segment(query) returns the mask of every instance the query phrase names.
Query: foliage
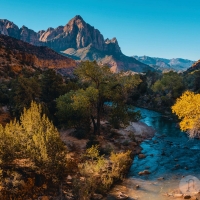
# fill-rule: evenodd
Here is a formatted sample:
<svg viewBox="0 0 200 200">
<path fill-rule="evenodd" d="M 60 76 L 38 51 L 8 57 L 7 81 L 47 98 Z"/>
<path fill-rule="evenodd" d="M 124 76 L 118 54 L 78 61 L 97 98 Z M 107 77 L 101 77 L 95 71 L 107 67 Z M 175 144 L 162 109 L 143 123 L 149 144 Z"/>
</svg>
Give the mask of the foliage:
<svg viewBox="0 0 200 200">
<path fill-rule="evenodd" d="M 183 79 L 178 73 L 171 71 L 167 73 L 164 73 L 161 79 L 155 82 L 152 88 L 154 92 L 161 92 L 165 95 L 170 95 L 170 97 L 175 98 L 179 97 L 184 88 Z"/>
<path fill-rule="evenodd" d="M 116 179 L 122 179 L 124 174 L 128 169 L 130 165 L 132 160 L 131 157 L 131 151 L 127 151 L 127 152 L 114 153 L 112 152 L 110 157 L 110 161 L 113 163 L 112 170 L 112 176 Z"/>
<path fill-rule="evenodd" d="M 185 84 L 187 87 L 187 89 L 192 91 L 195 92 L 199 93 L 200 91 L 200 70 L 196 70 L 190 73 L 185 73 L 184 76 L 184 80 Z"/>
<path fill-rule="evenodd" d="M 136 121 L 140 120 L 141 117 L 140 112 L 134 112 L 134 107 L 130 105 L 117 103 L 113 103 L 111 107 L 110 117 L 109 121 L 114 128 L 120 128 L 121 125 L 128 125 L 129 121 Z"/>
<path fill-rule="evenodd" d="M 8 83 L 6 82 L 1 82 L 0 85 L 0 103 L 1 105 L 5 105 L 8 104 L 9 100 L 8 87 Z"/>
<path fill-rule="evenodd" d="M 74 180 L 74 185 L 73 189 L 76 191 L 73 193 L 77 194 L 76 198 L 89 199 L 87 200 L 91 199 L 92 195 L 95 193 L 106 193 L 110 188 L 114 182 L 115 181 L 120 180 L 123 178 L 124 172 L 125 174 L 130 166 L 131 160 L 130 154 L 132 153 L 130 151 L 118 153 L 111 153 L 110 159 L 108 161 L 104 156 L 100 156 L 98 147 L 100 146 L 96 145 L 86 150 L 86 154 L 84 155 L 86 159 L 82 161 L 83 162 L 78 165 L 79 169 L 79 173 L 81 174 L 82 179 L 82 183 L 79 181 Z"/>
<path fill-rule="evenodd" d="M 154 99 L 155 106 L 163 106 L 167 108 L 169 108 L 174 103 L 175 99 L 179 97 L 185 88 L 182 75 L 172 71 L 165 73 L 163 73 L 162 77 L 153 84 L 152 87 L 151 87 L 154 93 L 153 96 L 154 97 L 150 99 Z"/>
<path fill-rule="evenodd" d="M 148 71 L 145 76 L 146 81 L 148 88 L 151 88 L 157 80 L 159 80 L 162 76 L 162 74 L 156 71 Z"/>
<path fill-rule="evenodd" d="M 30 163 L 32 162 L 34 163 L 33 167 L 38 169 L 41 173 L 49 173 L 54 172 L 55 177 L 59 178 L 64 169 L 66 165 L 66 158 L 65 160 L 66 150 L 60 138 L 57 130 L 54 126 L 45 115 L 42 115 L 41 105 L 38 105 L 32 101 L 30 109 L 25 108 L 23 113 L 20 118 L 20 121 L 13 120 L 4 128 L 0 125 L 0 158 L 2 161 L 3 166 L 12 162 L 16 159 L 30 159 Z"/>
<path fill-rule="evenodd" d="M 182 131 L 188 131 L 190 137 L 200 137 L 200 107 L 199 109 L 200 101 L 200 94 L 196 94 L 192 92 L 188 91 L 187 91 L 183 93 L 181 97 L 177 99 L 176 103 L 172 106 L 172 112 L 176 114 L 181 121 L 180 123 L 180 127 Z"/>
<path fill-rule="evenodd" d="M 44 71 L 41 76 L 41 83 L 42 95 L 41 97 L 43 101 L 47 103 L 51 102 L 55 99 L 60 95 L 62 94 L 63 86 L 64 86 L 64 82 L 62 76 L 58 74 L 56 74 L 55 70 L 51 69 L 47 69 L 49 70 Z"/>
<path fill-rule="evenodd" d="M 104 108 L 105 102 L 110 101 L 114 103 L 117 108 L 121 107 L 121 112 L 113 113 L 113 116 L 122 114 L 126 115 L 126 119 L 128 119 L 128 111 L 126 104 L 127 99 L 131 90 L 137 86 L 141 81 L 139 76 L 125 73 L 121 72 L 117 74 L 112 73 L 107 66 L 100 66 L 95 62 L 86 61 L 81 63 L 79 67 L 75 71 L 75 73 L 82 83 L 83 88 L 77 90 L 69 93 L 67 97 L 71 96 L 71 100 L 69 99 L 64 102 L 64 96 L 62 99 L 58 99 L 57 104 L 62 100 L 62 104 L 69 104 L 62 107 L 70 107 L 70 111 L 75 111 L 79 112 L 85 116 L 90 117 L 93 124 L 94 132 L 100 134 L 100 121 L 102 117 Z M 64 113 L 61 106 L 57 105 L 58 113 Z M 125 117 L 124 120 L 119 121 L 123 123 L 125 122 Z M 121 119 L 125 116 L 119 117 Z M 66 116 L 68 114 L 65 112 Z"/>
<path fill-rule="evenodd" d="M 14 116 L 19 117 L 20 115 L 23 111 L 24 107 L 27 108 L 30 106 L 32 100 L 33 101 L 38 101 L 40 97 L 41 93 L 41 89 L 37 79 L 36 77 L 28 78 L 20 77 L 18 79 L 14 80 L 13 81 L 11 87 L 12 89 L 10 93 L 10 108 Z"/>
<path fill-rule="evenodd" d="M 99 155 L 99 149 L 98 151 L 99 145 L 92 145 L 92 147 L 87 149 L 86 152 L 85 156 L 92 159 L 92 162 L 94 159 L 98 159 Z"/>
<path fill-rule="evenodd" d="M 90 129 L 90 118 L 89 114 L 87 110 L 79 109 L 74 109 L 73 101 L 72 96 L 73 98 L 74 92 L 72 91 L 70 92 L 65 94 L 56 99 L 57 113 L 57 117 L 62 124 L 67 127 L 72 127 L 76 128 L 76 129 L 79 133 L 81 129 L 83 133 L 83 135 L 87 133 Z"/>
</svg>

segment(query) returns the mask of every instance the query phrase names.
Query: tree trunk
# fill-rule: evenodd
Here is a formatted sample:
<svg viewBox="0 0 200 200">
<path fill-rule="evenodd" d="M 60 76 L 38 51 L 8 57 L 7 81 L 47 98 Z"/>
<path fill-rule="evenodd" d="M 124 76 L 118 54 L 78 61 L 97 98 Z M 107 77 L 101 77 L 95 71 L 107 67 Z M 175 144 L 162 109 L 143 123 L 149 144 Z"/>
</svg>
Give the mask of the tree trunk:
<svg viewBox="0 0 200 200">
<path fill-rule="evenodd" d="M 91 119 L 93 124 L 93 131 L 94 129 L 93 134 L 95 135 L 97 131 L 97 125 L 96 125 L 94 117 L 91 115 Z"/>
<path fill-rule="evenodd" d="M 99 105 L 97 109 L 97 134 L 100 135 L 100 118 L 101 106 Z"/>
</svg>

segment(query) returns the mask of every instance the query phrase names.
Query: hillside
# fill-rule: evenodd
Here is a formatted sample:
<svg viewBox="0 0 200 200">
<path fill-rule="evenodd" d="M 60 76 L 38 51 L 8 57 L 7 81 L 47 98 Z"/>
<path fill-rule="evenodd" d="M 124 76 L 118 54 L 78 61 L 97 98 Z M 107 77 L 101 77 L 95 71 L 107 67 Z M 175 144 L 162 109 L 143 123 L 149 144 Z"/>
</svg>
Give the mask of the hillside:
<svg viewBox="0 0 200 200">
<path fill-rule="evenodd" d="M 142 72 L 148 70 L 154 70 L 154 69 L 145 64 L 138 61 L 134 58 L 126 56 L 122 53 L 116 38 L 110 39 L 105 39 L 98 29 L 96 29 L 92 26 L 85 22 L 81 16 L 77 15 L 72 19 L 64 26 L 59 26 L 56 28 L 51 27 L 46 30 L 47 31 L 43 30 L 36 32 L 24 26 L 20 28 L 12 22 L 5 20 L 0 20 L 0 33 L 9 36 L 19 39 L 34 45 L 41 46 L 47 46 L 58 52 L 77 60 L 98 60 L 99 63 L 107 65 L 111 67 L 112 71 L 116 72 L 122 70 L 130 70 L 138 72 Z"/>
<path fill-rule="evenodd" d="M 198 70 L 200 70 L 200 60 L 199 60 L 196 62 L 189 68 L 188 69 L 186 72 L 192 72 Z"/>
<path fill-rule="evenodd" d="M 71 59 L 61 55 L 57 53 L 51 49 L 46 47 L 41 46 L 43 47 L 34 46 L 30 44 L 13 38 L 8 36 L 2 35 L 0 35 L 0 75 L 5 78 L 10 76 L 10 75 L 19 74 L 21 71 L 26 69 L 33 70 L 36 68 L 44 69 L 47 68 L 52 68 L 58 70 L 66 70 L 70 71 L 70 69 L 76 66 L 76 65 L 75 61 Z M 9 75 L 10 72 L 11 74 Z"/>
</svg>

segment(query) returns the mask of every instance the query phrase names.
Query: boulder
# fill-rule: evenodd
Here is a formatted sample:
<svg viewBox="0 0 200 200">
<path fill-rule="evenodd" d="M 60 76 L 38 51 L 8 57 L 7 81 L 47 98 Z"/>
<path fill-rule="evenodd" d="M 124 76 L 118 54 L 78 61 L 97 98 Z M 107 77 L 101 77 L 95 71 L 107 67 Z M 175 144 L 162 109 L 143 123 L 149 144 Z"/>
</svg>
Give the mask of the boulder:
<svg viewBox="0 0 200 200">
<path fill-rule="evenodd" d="M 183 194 L 174 194 L 174 197 L 177 198 L 182 198 L 183 196 Z"/>
<path fill-rule="evenodd" d="M 140 175 L 147 175 L 151 173 L 149 170 L 145 170 L 138 173 Z"/>
<path fill-rule="evenodd" d="M 138 185 L 136 185 L 135 188 L 138 189 L 141 187 Z"/>
<path fill-rule="evenodd" d="M 115 198 L 122 200 L 128 199 L 128 195 L 123 193 L 124 192 L 120 192 L 118 196 Z"/>
<path fill-rule="evenodd" d="M 139 154 L 138 157 L 140 159 L 146 158 L 146 155 L 144 154 Z"/>
<path fill-rule="evenodd" d="M 189 195 L 184 195 L 184 199 L 191 199 L 191 196 Z"/>
</svg>

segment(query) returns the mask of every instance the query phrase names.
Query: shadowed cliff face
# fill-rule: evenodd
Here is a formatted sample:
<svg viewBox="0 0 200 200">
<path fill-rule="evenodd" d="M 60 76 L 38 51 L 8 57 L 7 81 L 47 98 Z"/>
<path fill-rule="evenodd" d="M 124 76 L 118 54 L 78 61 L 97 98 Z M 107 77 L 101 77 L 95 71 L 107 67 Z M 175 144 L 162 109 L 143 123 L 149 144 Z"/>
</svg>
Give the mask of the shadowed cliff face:
<svg viewBox="0 0 200 200">
<path fill-rule="evenodd" d="M 116 38 L 113 38 L 112 40 L 106 39 L 106 41 L 100 31 L 88 24 L 83 20 L 81 16 L 77 15 L 72 19 L 64 26 L 60 26 L 54 29 L 50 27 L 46 31 L 42 30 L 37 33 L 30 29 L 25 26 L 19 29 L 14 23 L 7 20 L 0 20 L 0 33 L 6 35 L 16 38 L 35 45 L 44 46 L 48 46 L 57 51 L 63 51 L 69 48 L 79 49 L 91 45 L 98 50 L 106 52 L 117 53 L 121 53 L 121 51 Z"/>
<path fill-rule="evenodd" d="M 0 35 L 0 70 L 2 73 L 9 69 L 13 72 L 19 74 L 22 69 L 26 68 L 30 68 L 34 71 L 34 68 L 38 68 L 43 69 L 48 68 L 52 68 L 57 70 L 66 69 L 68 70 L 76 66 L 76 65 L 75 61 L 71 59 L 61 55 L 46 47 L 38 47 L 10 37 L 4 35 Z"/>
<path fill-rule="evenodd" d="M 56 28 L 51 28 L 51 27 L 46 30 L 42 30 L 37 33 L 30 29 L 24 26 L 19 29 L 14 23 L 7 20 L 0 20 L 0 33 L 6 35 L 19 39 L 34 45 L 41 46 L 47 46 L 58 52 L 77 60 L 97 60 L 101 64 L 107 65 L 111 67 L 113 72 L 117 72 L 121 70 L 130 70 L 138 72 L 142 72 L 146 70 L 154 70 L 147 65 L 140 62 L 133 58 L 126 56 L 122 53 L 116 38 L 110 39 L 105 40 L 103 36 L 100 31 L 96 29 L 92 26 L 85 22 L 81 16 L 77 15 L 72 19 L 64 26 L 59 26 Z"/>
</svg>

